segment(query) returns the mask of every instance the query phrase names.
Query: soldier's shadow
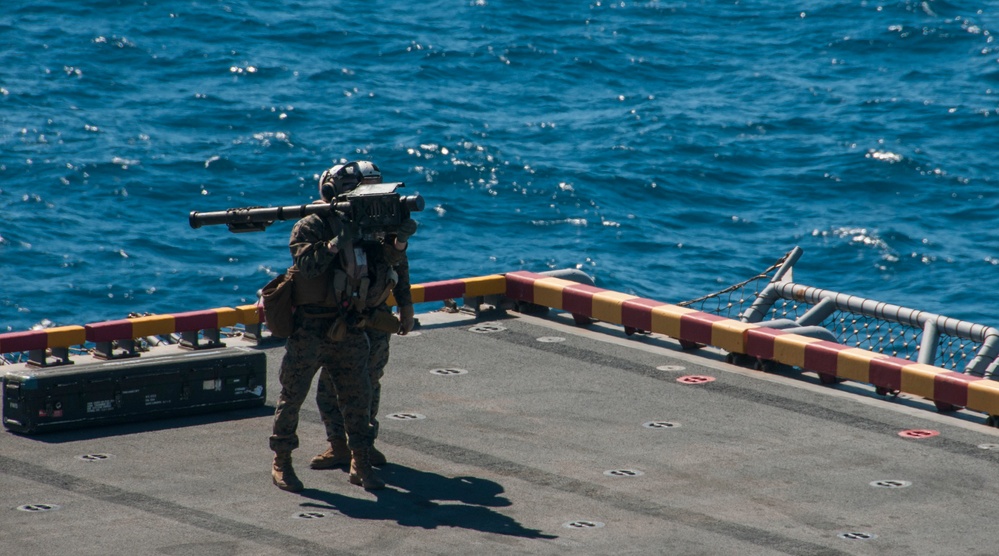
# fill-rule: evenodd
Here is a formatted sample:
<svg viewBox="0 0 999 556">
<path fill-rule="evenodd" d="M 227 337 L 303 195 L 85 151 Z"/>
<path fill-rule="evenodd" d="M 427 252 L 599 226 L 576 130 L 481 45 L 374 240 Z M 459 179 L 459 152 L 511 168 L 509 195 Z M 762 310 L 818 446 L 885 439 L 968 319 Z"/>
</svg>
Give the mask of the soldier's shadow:
<svg viewBox="0 0 999 556">
<path fill-rule="evenodd" d="M 492 481 L 473 477 L 459 477 L 451 478 L 394 464 L 388 464 L 380 469 L 379 475 L 388 485 L 385 489 L 372 492 L 378 500 L 358 498 L 316 489 L 307 489 L 300 494 L 317 502 L 302 503 L 303 508 L 334 510 L 348 517 L 357 519 L 392 520 L 401 525 L 426 529 L 441 527 L 455 527 L 526 538 L 553 539 L 558 536 L 544 534 L 538 530 L 525 528 L 514 520 L 489 508 L 510 506 L 512 502 L 500 496 L 503 491 L 502 486 Z M 346 475 L 341 471 L 330 471 L 336 474 L 336 480 L 346 481 Z M 458 503 L 439 503 L 453 501 Z"/>
</svg>

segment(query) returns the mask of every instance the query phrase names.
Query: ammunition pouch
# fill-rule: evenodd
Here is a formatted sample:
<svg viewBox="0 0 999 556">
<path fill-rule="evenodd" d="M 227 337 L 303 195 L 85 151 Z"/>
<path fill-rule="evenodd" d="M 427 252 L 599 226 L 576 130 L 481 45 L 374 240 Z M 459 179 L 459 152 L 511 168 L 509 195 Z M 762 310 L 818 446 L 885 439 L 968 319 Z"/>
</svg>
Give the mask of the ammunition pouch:
<svg viewBox="0 0 999 556">
<path fill-rule="evenodd" d="M 395 333 L 399 331 L 400 327 L 400 321 L 390 310 L 382 309 L 375 309 L 366 313 L 358 323 L 358 327 L 376 330 L 387 333 Z"/>
<path fill-rule="evenodd" d="M 292 266 L 286 273 L 278 276 L 265 285 L 261 292 L 261 303 L 264 314 L 264 320 L 268 328 L 275 337 L 286 338 L 290 336 L 294 330 L 294 314 L 295 310 L 294 297 L 294 286 L 296 274 L 296 269 Z"/>
<path fill-rule="evenodd" d="M 329 329 L 327 333 L 327 339 L 334 343 L 342 341 L 346 336 L 348 326 L 346 317 L 340 316 Z"/>
<path fill-rule="evenodd" d="M 375 309 L 361 314 L 351 311 L 344 315 L 338 316 L 327 332 L 327 339 L 332 342 L 342 341 L 346 336 L 349 329 L 354 328 L 360 330 L 369 329 L 389 333 L 397 333 L 400 328 L 400 322 L 391 311 L 383 309 Z"/>
</svg>

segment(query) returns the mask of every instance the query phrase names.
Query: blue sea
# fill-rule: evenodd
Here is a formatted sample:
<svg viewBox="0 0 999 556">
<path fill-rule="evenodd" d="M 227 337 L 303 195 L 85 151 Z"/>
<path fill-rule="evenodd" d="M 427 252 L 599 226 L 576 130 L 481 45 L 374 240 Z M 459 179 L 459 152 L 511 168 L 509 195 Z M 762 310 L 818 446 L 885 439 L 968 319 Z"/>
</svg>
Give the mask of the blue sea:
<svg viewBox="0 0 999 556">
<path fill-rule="evenodd" d="M 208 0 L 154 1 L 4 0 L 0 25 L 0 332 L 25 330 L 39 324 L 71 325 L 123 318 L 130 313 L 171 313 L 254 303 L 258 289 L 289 265 L 289 222 L 277 222 L 264 233 L 232 235 L 222 226 L 190 228 L 188 212 L 309 203 L 315 196 L 318 173 L 340 160 L 368 159 L 427 202 L 410 249 L 414 283 L 524 270 L 581 269 L 600 287 L 673 303 L 691 299 L 752 277 L 797 245 L 805 251 L 793 274 L 797 282 L 986 324 L 999 326 L 999 3 L 956 1 L 634 1 L 532 2 L 511 0 L 339 1 Z"/>
</svg>

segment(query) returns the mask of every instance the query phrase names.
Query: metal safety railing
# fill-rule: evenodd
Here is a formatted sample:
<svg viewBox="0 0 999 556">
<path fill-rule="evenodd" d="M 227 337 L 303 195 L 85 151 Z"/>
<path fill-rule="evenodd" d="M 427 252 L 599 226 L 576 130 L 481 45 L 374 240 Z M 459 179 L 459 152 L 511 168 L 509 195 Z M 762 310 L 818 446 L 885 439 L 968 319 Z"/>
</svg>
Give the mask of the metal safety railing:
<svg viewBox="0 0 999 556">
<path fill-rule="evenodd" d="M 769 327 L 787 329 L 835 341 L 842 344 L 975 376 L 999 380 L 999 329 L 887 303 L 799 284 L 791 281 L 792 268 L 803 252 L 796 246 L 776 263 L 761 274 L 719 292 L 678 304 L 749 323 L 761 323 Z"/>
<path fill-rule="evenodd" d="M 730 319 L 796 333 L 973 376 L 999 380 L 999 329 L 864 298 L 794 283 L 791 278 L 793 267 L 803 252 L 796 247 L 762 273 L 718 292 L 676 304 Z M 14 333 L 0 334 L 0 364 L 29 361 L 42 365 L 69 363 L 69 355 L 94 350 L 105 357 L 135 356 L 141 350 L 143 338 L 157 337 L 169 343 L 172 336 L 180 343 L 198 347 L 217 345 L 221 336 L 240 334 L 260 338 L 262 322 L 256 306 L 250 305 L 236 308 L 223 308 L 170 315 L 138 316 L 125 320 Z M 413 285 L 414 303 L 503 293 L 506 288 L 502 274 Z M 584 282 L 575 276 L 551 273 L 555 277 Z M 228 330 L 243 325 L 245 330 Z"/>
</svg>

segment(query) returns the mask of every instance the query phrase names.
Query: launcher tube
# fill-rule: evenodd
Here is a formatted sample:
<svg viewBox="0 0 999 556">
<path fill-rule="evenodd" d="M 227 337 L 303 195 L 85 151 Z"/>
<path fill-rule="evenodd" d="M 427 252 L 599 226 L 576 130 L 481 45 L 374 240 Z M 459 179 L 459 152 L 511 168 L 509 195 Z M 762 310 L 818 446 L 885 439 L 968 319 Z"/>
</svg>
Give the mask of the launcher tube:
<svg viewBox="0 0 999 556">
<path fill-rule="evenodd" d="M 312 214 L 327 214 L 330 210 L 330 205 L 325 203 L 314 203 L 302 205 L 277 207 L 252 207 L 234 208 L 223 211 L 205 212 L 191 211 L 189 218 L 190 226 L 195 229 L 208 225 L 226 225 L 267 224 L 278 221 L 299 219 Z"/>
</svg>

